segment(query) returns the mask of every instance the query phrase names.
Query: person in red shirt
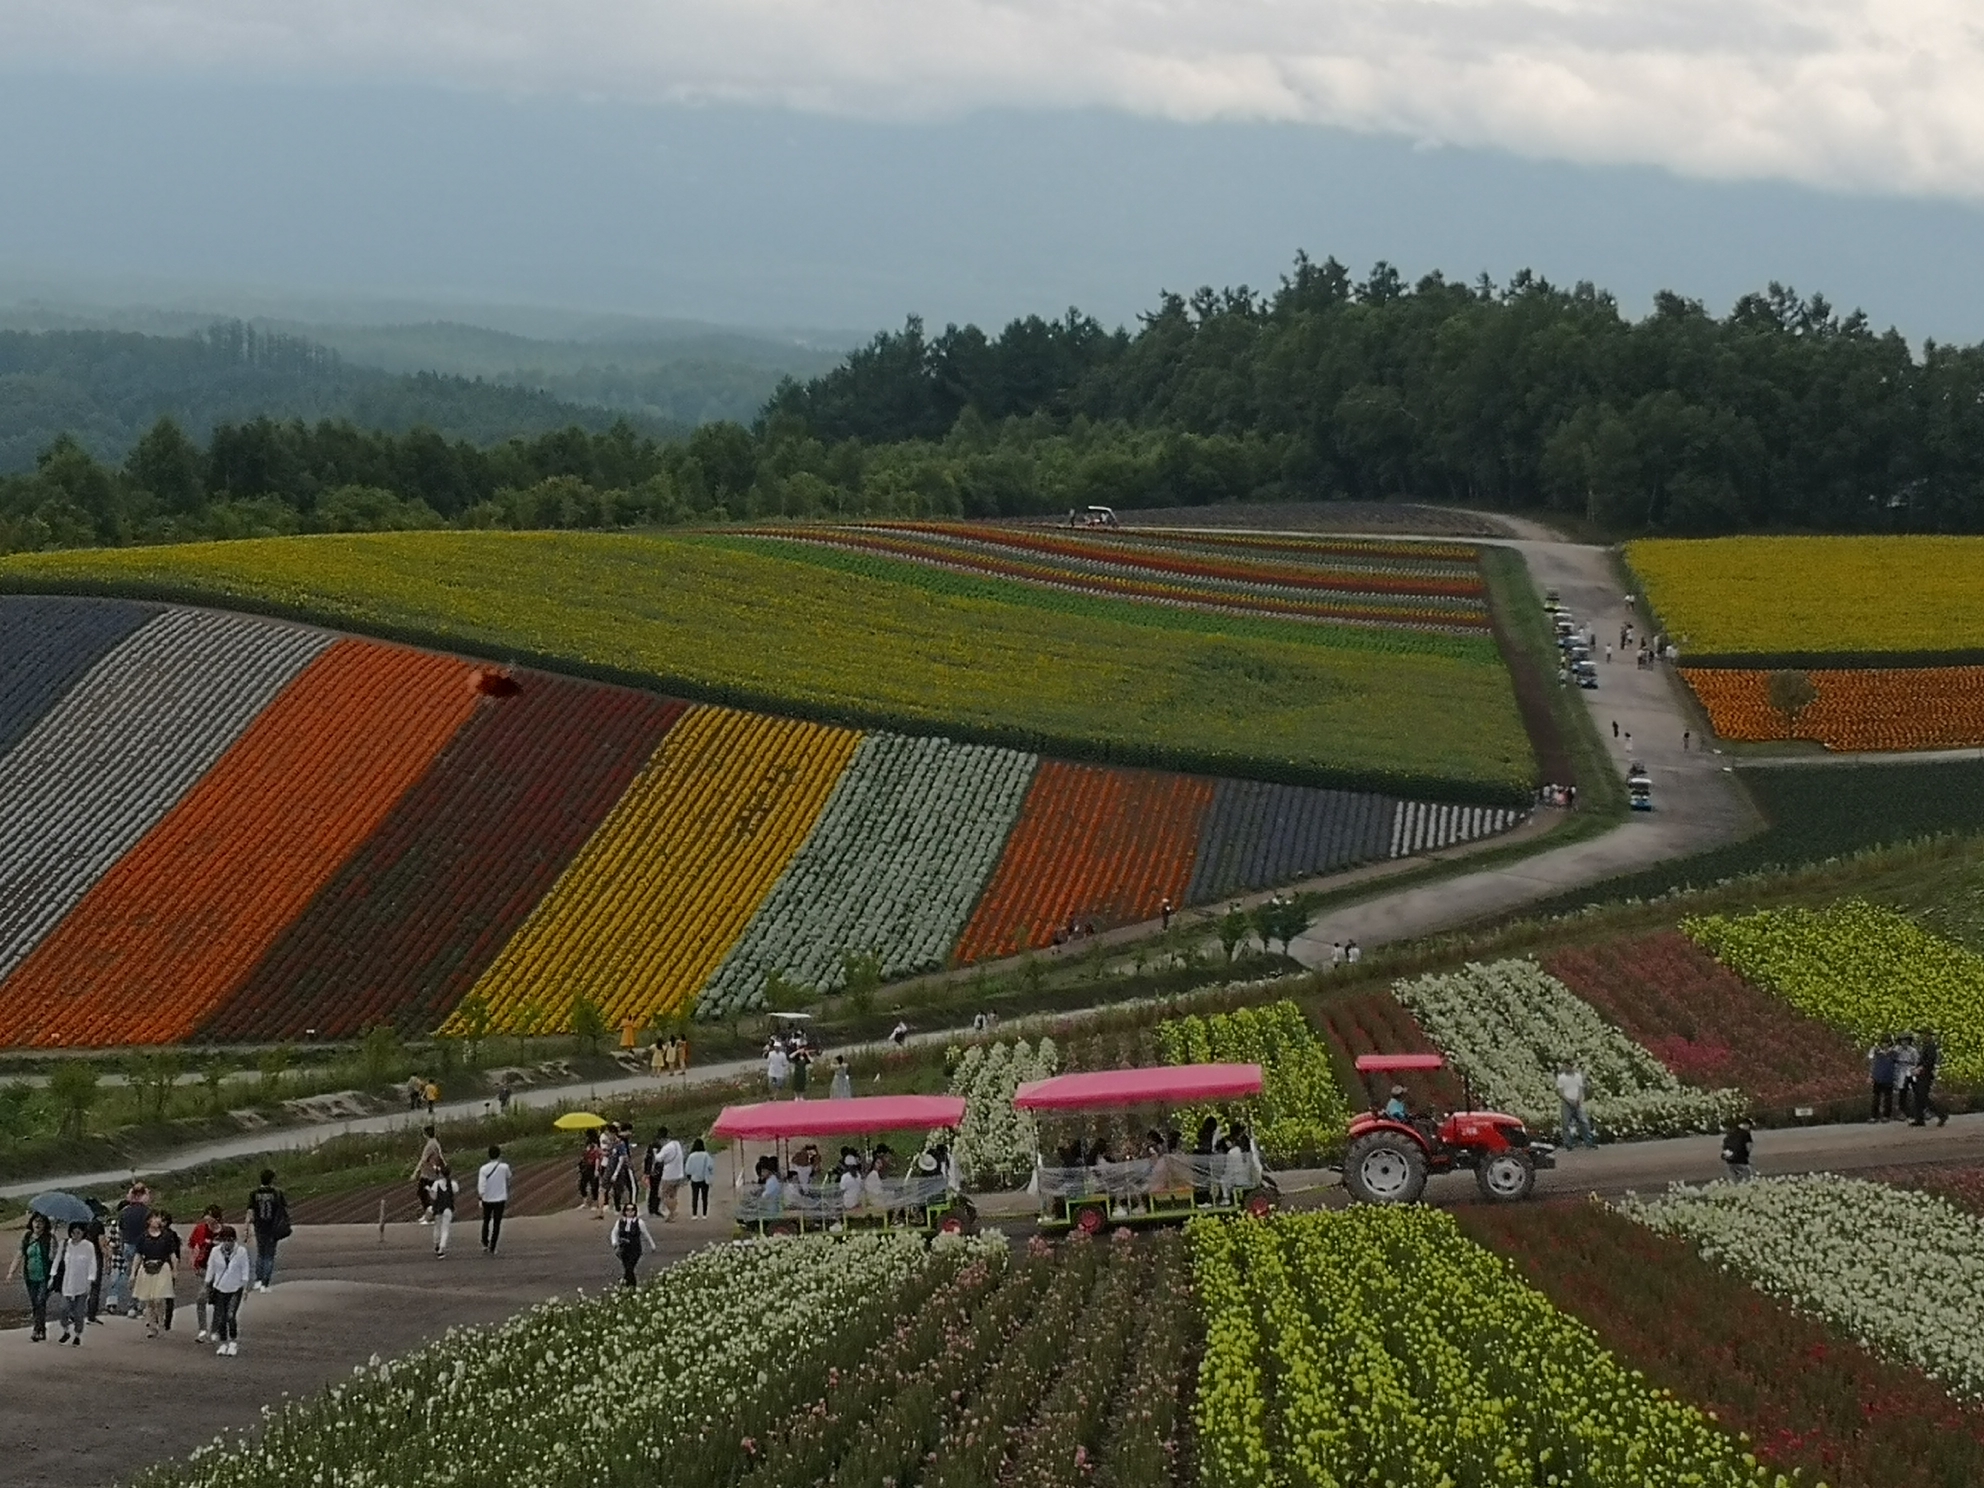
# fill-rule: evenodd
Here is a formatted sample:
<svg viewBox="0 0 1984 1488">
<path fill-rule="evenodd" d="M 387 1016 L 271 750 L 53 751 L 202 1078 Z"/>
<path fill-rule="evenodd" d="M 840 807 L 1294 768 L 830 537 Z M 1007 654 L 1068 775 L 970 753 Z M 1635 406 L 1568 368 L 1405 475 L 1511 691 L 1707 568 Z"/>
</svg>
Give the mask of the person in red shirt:
<svg viewBox="0 0 1984 1488">
<path fill-rule="evenodd" d="M 201 1281 L 195 1288 L 196 1301 L 197 1341 L 206 1342 L 209 1337 L 208 1290 L 204 1282 L 208 1258 L 216 1242 L 223 1223 L 222 1210 L 218 1203 L 208 1206 L 188 1237 L 192 1274 Z"/>
</svg>

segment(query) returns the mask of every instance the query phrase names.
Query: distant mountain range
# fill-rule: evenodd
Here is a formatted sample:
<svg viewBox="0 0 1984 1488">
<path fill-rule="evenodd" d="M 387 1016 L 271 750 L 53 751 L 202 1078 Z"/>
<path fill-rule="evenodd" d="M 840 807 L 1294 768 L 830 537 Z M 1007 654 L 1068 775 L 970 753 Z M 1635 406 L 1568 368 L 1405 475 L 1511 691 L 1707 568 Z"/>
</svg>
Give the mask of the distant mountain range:
<svg viewBox="0 0 1984 1488">
<path fill-rule="evenodd" d="M 202 441 L 215 424 L 255 418 L 344 418 L 369 428 L 399 431 L 422 424 L 481 445 L 575 424 L 598 432 L 622 416 L 644 432 L 664 437 L 716 419 L 752 420 L 783 376 L 809 377 L 839 362 L 850 340 L 817 341 L 696 324 L 525 311 L 492 314 L 512 324 L 506 330 L 447 320 L 392 325 L 280 319 L 220 320 L 191 311 L 144 309 L 107 310 L 31 304 L 0 309 L 0 473 L 24 470 L 59 433 L 72 433 L 102 458 L 119 458 L 158 417 L 169 414 Z M 549 338 L 521 334 L 523 328 L 554 332 Z"/>
</svg>

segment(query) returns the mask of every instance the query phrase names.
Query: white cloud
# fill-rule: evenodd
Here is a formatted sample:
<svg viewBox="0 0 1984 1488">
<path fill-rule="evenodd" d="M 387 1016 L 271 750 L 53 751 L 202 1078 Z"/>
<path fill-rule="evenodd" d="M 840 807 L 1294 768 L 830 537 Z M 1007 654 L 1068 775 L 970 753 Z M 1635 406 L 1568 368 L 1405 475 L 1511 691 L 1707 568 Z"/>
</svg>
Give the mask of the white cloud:
<svg viewBox="0 0 1984 1488">
<path fill-rule="evenodd" d="M 1849 189 L 1984 198 L 1984 24 L 1965 0 L 563 0 L 0 0 L 0 60 L 14 66 L 210 69 L 266 75 L 407 78 L 458 85 L 671 101 L 731 100 L 882 117 L 927 117 L 987 106 L 1113 108 L 1186 120 L 1233 118 L 1299 121 L 1595 163 L 1641 162 L 1714 178 L 1775 177 Z"/>
</svg>

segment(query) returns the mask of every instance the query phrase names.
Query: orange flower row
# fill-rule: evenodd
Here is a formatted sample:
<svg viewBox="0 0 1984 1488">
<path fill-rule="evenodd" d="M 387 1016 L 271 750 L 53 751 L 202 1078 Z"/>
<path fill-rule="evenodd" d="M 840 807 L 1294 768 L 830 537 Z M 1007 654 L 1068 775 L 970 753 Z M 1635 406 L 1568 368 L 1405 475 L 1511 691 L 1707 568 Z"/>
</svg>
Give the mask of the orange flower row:
<svg viewBox="0 0 1984 1488">
<path fill-rule="evenodd" d="M 1771 704 L 1769 670 L 1682 668 L 1682 675 L 1707 710 L 1717 735 L 1738 742 L 1796 739 L 1811 740 L 1837 751 L 1895 751 L 1984 746 L 1984 666 L 1819 670 L 1808 673 L 1818 697 L 1789 720 Z"/>
<path fill-rule="evenodd" d="M 1108 769 L 1049 760 L 1042 763 L 1004 853 L 958 945 L 954 960 L 963 964 L 1046 945 L 1069 918 L 1109 925 L 1156 918 L 1165 899 L 1182 906 L 1196 855 L 1200 826 L 1214 795 L 1213 781 L 1159 772 Z"/>
<path fill-rule="evenodd" d="M 96 1046 L 177 1042 L 186 1038 L 244 982 L 263 955 L 345 861 L 375 830 L 477 708 L 478 694 L 463 684 L 463 663 L 451 657 L 346 639 L 327 649 L 278 697 L 142 842 L 115 865 L 0 988 L 0 1044 Z"/>
</svg>

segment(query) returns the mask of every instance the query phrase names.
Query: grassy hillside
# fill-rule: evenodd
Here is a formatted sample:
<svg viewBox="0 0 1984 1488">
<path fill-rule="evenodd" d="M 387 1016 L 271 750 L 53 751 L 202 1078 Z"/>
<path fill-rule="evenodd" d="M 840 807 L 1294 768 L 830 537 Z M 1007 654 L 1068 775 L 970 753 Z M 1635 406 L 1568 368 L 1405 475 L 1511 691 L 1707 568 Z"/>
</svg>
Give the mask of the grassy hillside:
<svg viewBox="0 0 1984 1488">
<path fill-rule="evenodd" d="M 905 564 L 857 574 L 696 536 L 450 532 L 337 536 L 15 556 L 0 563 L 0 587 L 167 596 L 320 619 L 343 626 L 826 720 L 935 732 L 1073 756 L 1309 783 L 1346 784 L 1484 802 L 1523 802 L 1536 771 L 1505 668 L 1487 641 L 1329 625 L 1273 624 L 1155 606 L 1086 600 L 1074 614 L 1052 592 L 991 585 L 950 593 Z"/>
</svg>

